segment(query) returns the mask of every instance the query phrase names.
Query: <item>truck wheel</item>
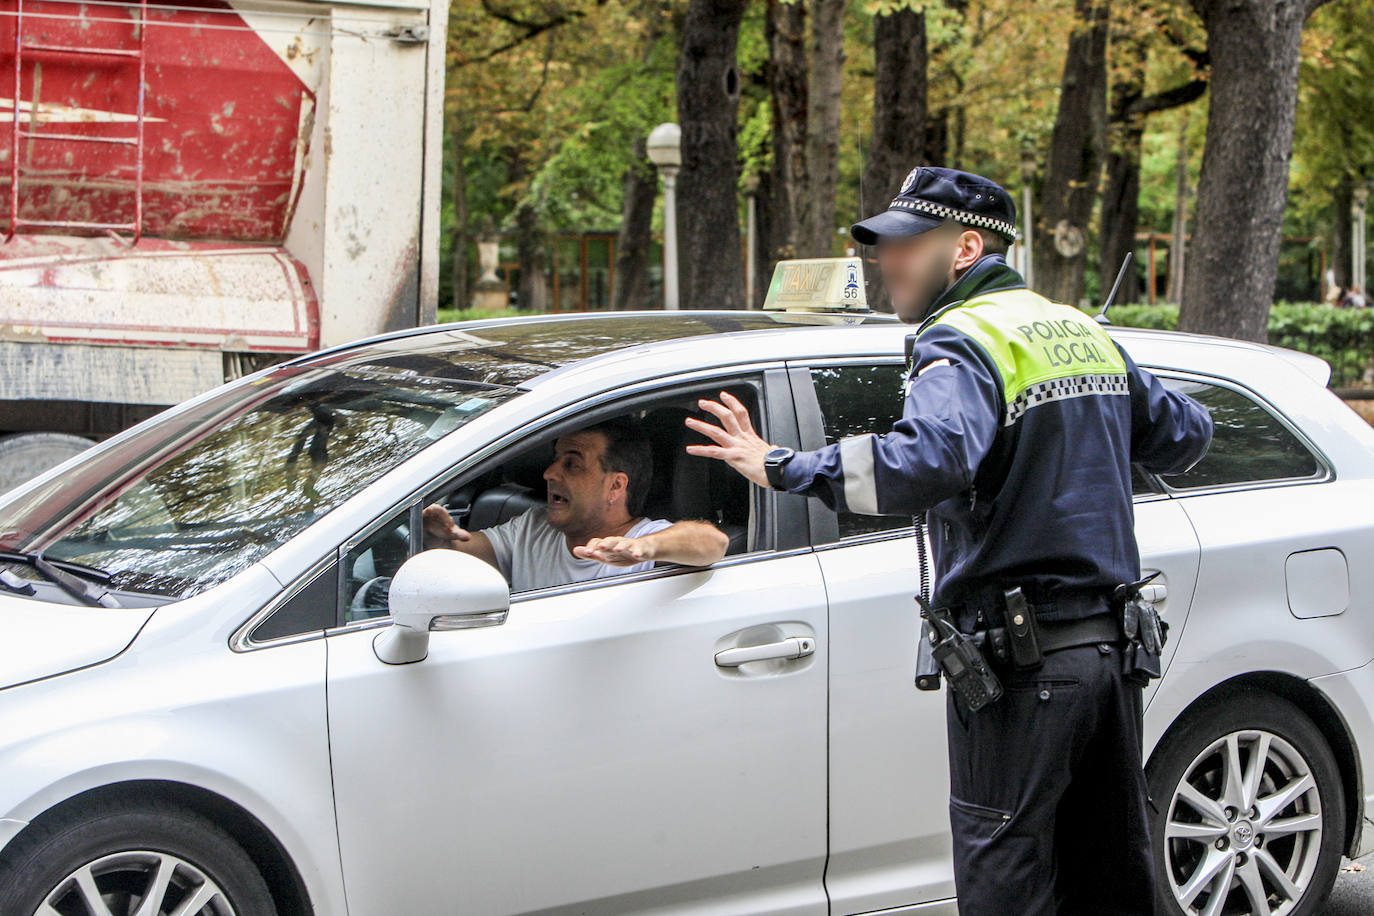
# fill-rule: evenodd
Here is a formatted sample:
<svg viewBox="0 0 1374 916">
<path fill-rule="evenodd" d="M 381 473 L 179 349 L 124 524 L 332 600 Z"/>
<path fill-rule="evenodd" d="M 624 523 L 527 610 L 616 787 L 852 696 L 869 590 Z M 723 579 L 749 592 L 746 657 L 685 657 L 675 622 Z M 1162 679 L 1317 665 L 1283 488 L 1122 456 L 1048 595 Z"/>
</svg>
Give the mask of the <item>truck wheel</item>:
<svg viewBox="0 0 1374 916">
<path fill-rule="evenodd" d="M 28 828 L 0 856 L 0 913 L 22 916 L 62 916 L 91 913 L 135 913 L 150 916 L 275 916 L 276 908 L 264 880 L 246 853 L 225 831 L 192 811 L 162 802 L 144 802 L 137 805 L 98 803 Z"/>
<path fill-rule="evenodd" d="M 1259 689 L 1228 692 L 1165 738 L 1151 760 L 1147 777 L 1156 808 L 1152 813 L 1151 835 L 1163 911 L 1178 916 L 1306 916 L 1319 912 L 1334 883 L 1341 858 L 1345 823 L 1343 789 L 1334 755 L 1317 727 L 1294 704 Z"/>
<path fill-rule="evenodd" d="M 0 493 L 11 489 L 90 447 L 93 443 L 89 440 L 75 435 L 51 432 L 32 432 L 0 436 Z"/>
</svg>

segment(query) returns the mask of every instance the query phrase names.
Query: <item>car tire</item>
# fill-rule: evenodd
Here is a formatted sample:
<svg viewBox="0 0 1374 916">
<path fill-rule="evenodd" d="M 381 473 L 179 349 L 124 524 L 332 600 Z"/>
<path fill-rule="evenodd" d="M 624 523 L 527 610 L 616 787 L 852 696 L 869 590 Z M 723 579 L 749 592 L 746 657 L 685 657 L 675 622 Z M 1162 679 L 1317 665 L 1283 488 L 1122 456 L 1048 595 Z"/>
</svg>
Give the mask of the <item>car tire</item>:
<svg viewBox="0 0 1374 916">
<path fill-rule="evenodd" d="M 12 434 L 0 436 L 0 492 L 4 492 L 21 484 L 94 445 L 93 441 L 72 434 L 49 432 L 33 432 Z"/>
<path fill-rule="evenodd" d="M 86 895 L 99 894 L 113 912 L 135 912 L 150 892 L 162 894 L 154 914 L 168 914 L 194 894 L 204 899 L 187 912 L 207 916 L 275 916 L 276 908 L 263 878 L 245 851 L 222 829 L 195 812 L 167 802 L 149 801 L 134 805 L 110 801 L 95 803 L 31 825 L 0 853 L 0 915 L 22 916 L 103 911 L 83 903 Z"/>
<path fill-rule="evenodd" d="M 1152 800 L 1151 833 L 1161 911 L 1176 916 L 1240 916 L 1308 916 L 1319 912 L 1333 886 L 1341 860 L 1345 829 L 1344 791 L 1334 754 L 1316 725 L 1292 703 L 1261 689 L 1244 688 L 1225 692 L 1185 719 L 1161 741 L 1146 770 Z M 1251 762 L 1262 759 L 1263 765 L 1257 773 Z"/>
</svg>

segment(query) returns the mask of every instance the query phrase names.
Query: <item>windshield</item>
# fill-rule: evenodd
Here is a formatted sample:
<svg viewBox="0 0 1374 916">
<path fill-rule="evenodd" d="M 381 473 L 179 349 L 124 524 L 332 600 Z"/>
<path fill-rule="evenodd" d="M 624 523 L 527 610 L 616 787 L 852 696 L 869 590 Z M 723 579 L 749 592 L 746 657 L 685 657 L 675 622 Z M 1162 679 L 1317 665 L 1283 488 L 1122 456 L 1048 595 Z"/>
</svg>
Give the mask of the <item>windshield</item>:
<svg viewBox="0 0 1374 916">
<path fill-rule="evenodd" d="M 188 597 L 234 576 L 408 457 L 520 392 L 512 388 L 395 372 L 287 366 L 249 382 L 228 386 L 190 410 L 150 421 L 133 436 L 36 489 L 0 503 L 0 550 L 41 552 L 48 560 L 71 560 L 107 571 L 112 588 L 175 598 Z M 11 562 L 2 567 L 31 580 L 37 576 L 31 566 Z"/>
</svg>

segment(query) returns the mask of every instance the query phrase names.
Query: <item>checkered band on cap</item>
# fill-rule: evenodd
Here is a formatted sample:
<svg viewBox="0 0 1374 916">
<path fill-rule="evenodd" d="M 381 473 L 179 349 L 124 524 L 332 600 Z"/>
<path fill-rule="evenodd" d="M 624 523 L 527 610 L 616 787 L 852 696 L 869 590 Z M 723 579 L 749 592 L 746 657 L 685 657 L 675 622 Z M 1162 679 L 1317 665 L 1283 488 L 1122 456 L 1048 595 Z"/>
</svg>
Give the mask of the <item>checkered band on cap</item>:
<svg viewBox="0 0 1374 916">
<path fill-rule="evenodd" d="M 997 233 L 1010 242 L 1015 241 L 1017 237 L 1016 227 L 1007 221 L 945 206 L 920 199 L 897 197 L 891 203 L 889 209 L 897 208 L 924 213 L 943 219 L 951 219 L 961 223 L 988 229 Z"/>
</svg>

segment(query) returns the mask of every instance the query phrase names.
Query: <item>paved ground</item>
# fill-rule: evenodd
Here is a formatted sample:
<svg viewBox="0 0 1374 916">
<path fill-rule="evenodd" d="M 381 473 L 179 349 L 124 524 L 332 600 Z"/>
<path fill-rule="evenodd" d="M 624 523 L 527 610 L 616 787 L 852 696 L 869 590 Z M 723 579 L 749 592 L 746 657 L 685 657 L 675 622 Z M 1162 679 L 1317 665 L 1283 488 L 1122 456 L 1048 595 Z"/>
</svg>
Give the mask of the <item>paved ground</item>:
<svg viewBox="0 0 1374 916">
<path fill-rule="evenodd" d="M 1330 898 L 1325 912 L 1326 916 L 1366 916 L 1374 911 L 1374 856 L 1366 856 L 1356 864 L 1364 866 L 1362 871 L 1351 871 L 1352 863 L 1346 862 Z"/>
</svg>

